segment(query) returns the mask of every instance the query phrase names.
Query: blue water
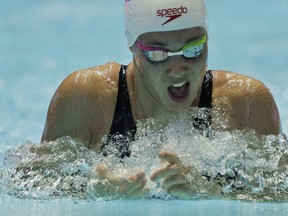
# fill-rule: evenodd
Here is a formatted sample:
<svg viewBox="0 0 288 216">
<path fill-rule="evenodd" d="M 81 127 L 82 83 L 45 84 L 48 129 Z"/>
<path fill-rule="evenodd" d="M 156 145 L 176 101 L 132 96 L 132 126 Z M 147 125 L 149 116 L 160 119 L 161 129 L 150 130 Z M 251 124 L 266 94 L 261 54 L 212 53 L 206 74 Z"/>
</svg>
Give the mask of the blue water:
<svg viewBox="0 0 288 216">
<path fill-rule="evenodd" d="M 75 202 L 66 199 L 49 201 L 21 200 L 9 199 L 5 202 L 10 202 L 9 206 L 4 205 L 0 210 L 7 213 L 0 214 L 4 216 L 17 215 L 41 215 L 45 216 L 72 215 L 83 215 L 88 216 L 97 215 L 110 216 L 119 215 L 132 216 L 136 215 L 155 216 L 174 216 L 178 215 L 185 216 L 191 215 L 204 216 L 219 216 L 217 215 L 238 216 L 248 215 L 255 216 L 259 215 L 264 216 L 271 216 L 275 215 L 283 216 L 287 216 L 287 204 L 283 203 L 244 203 L 233 201 L 206 200 L 188 201 L 164 201 L 154 200 L 132 201 L 95 202 L 85 202 L 81 201 Z"/>
<path fill-rule="evenodd" d="M 7 1 L 1 0 L 0 5 L 0 137 L 0 161 L 2 165 L 4 151 L 15 148 L 29 140 L 35 143 L 39 142 L 43 128 L 50 99 L 61 81 L 69 74 L 75 70 L 105 63 L 112 60 L 121 63 L 126 64 L 131 61 L 131 55 L 126 46 L 126 41 L 123 31 L 123 1 L 78 0 L 47 0 L 19 0 Z M 207 0 L 207 7 L 210 21 L 209 38 L 209 69 L 218 69 L 229 70 L 255 77 L 261 80 L 269 87 L 275 98 L 280 112 L 284 132 L 288 134 L 288 75 L 288 39 L 288 4 L 287 0 L 270 1 L 266 0 L 216 0 Z M 39 215 L 41 211 L 49 215 L 57 215 L 68 212 L 72 215 L 99 213 L 101 215 L 127 215 L 127 213 L 145 215 L 178 215 L 180 210 L 187 215 L 195 211 L 199 215 L 258 215 L 285 215 L 288 209 L 288 203 L 262 203 L 254 202 L 250 203 L 220 200 L 178 201 L 112 201 L 108 202 L 80 201 L 61 199 L 44 201 L 20 199 L 0 194 L 0 215 Z M 144 205 L 146 212 L 141 210 Z"/>
</svg>

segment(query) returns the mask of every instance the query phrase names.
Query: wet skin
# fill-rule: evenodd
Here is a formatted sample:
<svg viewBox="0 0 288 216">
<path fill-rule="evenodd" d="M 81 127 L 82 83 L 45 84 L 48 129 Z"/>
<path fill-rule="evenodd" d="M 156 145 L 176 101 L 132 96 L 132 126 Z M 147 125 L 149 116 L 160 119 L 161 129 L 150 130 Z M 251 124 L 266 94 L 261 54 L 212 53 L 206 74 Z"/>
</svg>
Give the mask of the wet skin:
<svg viewBox="0 0 288 216">
<path fill-rule="evenodd" d="M 55 93 L 51 101 L 48 112 L 46 122 L 41 141 L 55 140 L 60 137 L 69 136 L 93 149 L 99 151 L 101 147 L 101 139 L 104 135 L 109 133 L 113 118 L 117 95 L 118 85 L 118 76 L 121 65 L 114 62 L 108 64 L 78 71 L 71 74 L 63 81 Z M 200 57 L 196 59 L 190 59 L 179 56 L 174 56 L 161 63 L 154 63 L 148 60 L 136 45 L 130 48 L 133 53 L 133 62 L 127 67 L 127 79 L 131 105 L 134 121 L 151 117 L 156 118 L 163 115 L 176 113 L 198 105 L 203 79 L 207 68 L 206 63 L 207 59 L 208 45 L 206 44 L 205 49 Z M 272 95 L 269 90 L 262 82 L 247 76 L 227 71 L 213 70 L 212 127 L 216 130 L 241 130 L 247 128 L 253 129 L 262 134 L 277 134 L 281 133 L 281 127 L 278 110 Z M 194 172 L 193 167 L 185 167 L 179 160 L 177 156 L 170 152 L 161 152 L 158 157 L 167 163 L 167 167 L 156 169 L 150 178 L 154 181 L 163 180 L 163 189 L 172 194 L 182 198 L 189 198 L 194 192 L 192 183 L 188 181 L 187 176 L 188 172 Z M 140 36 L 139 40 L 145 45 L 155 45 L 163 47 L 176 52 L 188 42 L 199 39 L 205 32 L 200 28 L 189 29 L 169 32 L 147 33 Z M 137 197 L 147 193 L 146 185 L 147 177 L 141 170 L 126 177 L 112 176 L 106 172 L 105 165 L 99 165 L 95 170 L 103 178 L 108 178 L 112 185 L 121 186 L 123 196 Z M 221 118 L 228 120 L 226 127 L 222 129 Z M 216 192 L 218 187 L 211 186 Z M 96 184 L 95 188 L 102 192 Z"/>
</svg>

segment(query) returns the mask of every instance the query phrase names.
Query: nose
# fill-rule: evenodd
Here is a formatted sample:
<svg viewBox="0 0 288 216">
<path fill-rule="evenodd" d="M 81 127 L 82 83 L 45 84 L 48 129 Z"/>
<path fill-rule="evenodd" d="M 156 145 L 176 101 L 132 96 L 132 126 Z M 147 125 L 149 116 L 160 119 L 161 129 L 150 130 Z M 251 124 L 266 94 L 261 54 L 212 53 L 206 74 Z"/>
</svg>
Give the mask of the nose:
<svg viewBox="0 0 288 216">
<path fill-rule="evenodd" d="M 181 77 L 185 74 L 188 73 L 189 69 L 187 62 L 185 62 L 184 58 L 181 56 L 171 56 L 168 61 L 166 71 L 167 75 L 172 76 L 177 78 Z"/>
</svg>

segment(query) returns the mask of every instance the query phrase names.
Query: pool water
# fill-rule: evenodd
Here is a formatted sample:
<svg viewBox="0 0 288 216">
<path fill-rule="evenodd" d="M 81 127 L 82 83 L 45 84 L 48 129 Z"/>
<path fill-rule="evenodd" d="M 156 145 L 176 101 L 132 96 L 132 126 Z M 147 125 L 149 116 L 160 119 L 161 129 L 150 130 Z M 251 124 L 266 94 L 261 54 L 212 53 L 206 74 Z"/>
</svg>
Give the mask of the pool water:
<svg viewBox="0 0 288 216">
<path fill-rule="evenodd" d="M 17 200 L 8 198 L 8 200 L 1 207 L 0 213 L 3 212 L 2 216 L 19 215 L 41 215 L 45 216 L 72 215 L 70 216 L 83 215 L 87 216 L 98 215 L 108 216 L 121 215 L 133 216 L 136 215 L 162 216 L 191 215 L 203 216 L 232 215 L 239 216 L 248 215 L 256 215 L 267 216 L 276 215 L 283 216 L 287 215 L 288 208 L 286 203 L 259 203 L 251 202 L 253 203 L 222 200 L 206 200 L 184 201 L 165 201 L 157 200 L 125 201 L 95 202 L 75 201 L 67 199 L 46 201 L 32 200 Z"/>
<path fill-rule="evenodd" d="M 39 143 L 45 120 L 48 106 L 53 94 L 60 83 L 67 75 L 76 70 L 105 63 L 112 60 L 127 65 L 131 60 L 131 54 L 127 48 L 124 32 L 123 13 L 123 1 L 110 0 L 106 1 L 94 0 L 71 1 L 57 0 L 46 1 L 28 0 L 24 1 L 14 0 L 0 3 L 0 135 L 0 168 L 7 168 L 7 161 L 3 165 L 8 150 L 13 151 L 23 145 L 27 147 L 26 142 Z M 288 2 L 284 0 L 271 1 L 265 0 L 243 1 L 229 0 L 207 0 L 207 6 L 210 24 L 209 33 L 209 69 L 222 69 L 241 73 L 260 79 L 269 87 L 275 98 L 280 112 L 282 122 L 283 132 L 287 134 L 288 130 L 288 78 L 287 73 L 288 45 L 287 41 L 288 31 L 286 27 L 288 20 Z M 6 194 L 8 188 L 0 186 L 0 215 L 37 215 L 41 214 L 54 215 L 66 214 L 71 215 L 99 215 L 176 215 L 180 214 L 187 215 L 193 213 L 197 215 L 285 215 L 288 210 L 288 204 L 284 201 L 261 202 L 257 201 L 250 202 L 221 199 L 202 199 L 189 201 L 165 200 L 144 200 L 130 201 L 126 200 L 102 201 L 90 199 L 59 197 L 52 199 L 43 199 L 37 192 L 33 199 L 19 199 L 15 193 Z M 284 143 L 280 152 L 287 150 Z M 228 139 L 234 136 L 222 134 Z M 273 167 L 271 158 L 269 167 Z M 168 138 L 177 139 L 176 135 Z M 258 160 L 250 159 L 253 163 Z M 188 140 L 188 135 L 183 141 Z"/>
</svg>

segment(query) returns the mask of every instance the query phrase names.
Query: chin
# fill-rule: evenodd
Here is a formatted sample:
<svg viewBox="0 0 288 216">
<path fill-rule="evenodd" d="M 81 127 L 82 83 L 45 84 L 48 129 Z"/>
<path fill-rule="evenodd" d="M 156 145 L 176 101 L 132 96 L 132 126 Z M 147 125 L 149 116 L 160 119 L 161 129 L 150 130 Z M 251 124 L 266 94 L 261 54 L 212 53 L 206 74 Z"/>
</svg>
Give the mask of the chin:
<svg viewBox="0 0 288 216">
<path fill-rule="evenodd" d="M 174 102 L 170 103 L 168 108 L 169 112 L 173 113 L 177 113 L 182 112 L 191 108 L 191 106 L 192 102 L 181 103 L 177 103 Z"/>
</svg>

